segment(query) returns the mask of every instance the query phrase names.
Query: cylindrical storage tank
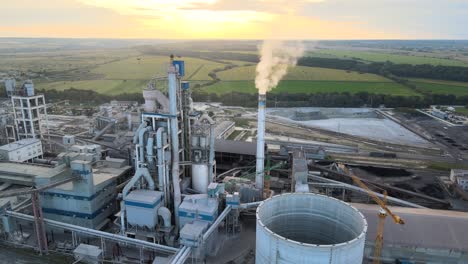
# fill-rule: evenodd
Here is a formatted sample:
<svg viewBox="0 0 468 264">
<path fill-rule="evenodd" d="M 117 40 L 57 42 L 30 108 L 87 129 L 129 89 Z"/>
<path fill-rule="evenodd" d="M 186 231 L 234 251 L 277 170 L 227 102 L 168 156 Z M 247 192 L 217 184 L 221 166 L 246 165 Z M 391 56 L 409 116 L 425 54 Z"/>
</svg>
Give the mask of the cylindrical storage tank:
<svg viewBox="0 0 468 264">
<path fill-rule="evenodd" d="M 192 167 L 192 185 L 193 189 L 201 193 L 207 193 L 207 188 L 209 183 L 208 180 L 208 166 L 205 164 L 193 164 Z"/>
<path fill-rule="evenodd" d="M 350 205 L 339 200 L 322 195 L 307 193 L 290 193 L 272 197 L 262 202 L 256 210 L 256 264 L 269 263 L 291 263 L 298 264 L 302 263 L 317 264 L 362 264 L 363 258 L 365 238 L 367 230 L 367 221 L 359 211 Z"/>
<path fill-rule="evenodd" d="M 198 147 L 199 145 L 199 137 L 197 136 L 192 136 L 192 142 L 191 142 L 193 147 Z"/>
<path fill-rule="evenodd" d="M 200 147 L 202 148 L 206 148 L 207 144 L 207 142 L 206 137 L 202 137 L 204 136 L 200 137 Z"/>
</svg>

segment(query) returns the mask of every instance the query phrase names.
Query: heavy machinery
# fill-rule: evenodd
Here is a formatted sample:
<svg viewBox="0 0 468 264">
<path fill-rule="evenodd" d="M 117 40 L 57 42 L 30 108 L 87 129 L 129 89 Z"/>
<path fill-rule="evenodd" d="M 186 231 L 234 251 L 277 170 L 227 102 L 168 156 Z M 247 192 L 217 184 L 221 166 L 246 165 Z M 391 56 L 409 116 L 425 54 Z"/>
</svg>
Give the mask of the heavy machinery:
<svg viewBox="0 0 468 264">
<path fill-rule="evenodd" d="M 378 204 L 381 208 L 378 215 L 379 219 L 377 230 L 377 234 L 374 249 L 373 264 L 380 264 L 381 260 L 381 253 L 383 245 L 384 226 L 386 217 L 390 215 L 396 224 L 400 224 L 401 225 L 405 224 L 404 220 L 400 217 L 392 212 L 387 206 L 387 193 L 385 190 L 383 191 L 384 199 L 382 200 L 365 184 L 360 180 L 360 178 L 351 173 L 347 167 L 343 164 L 339 162 L 338 167 L 349 176 L 350 176 L 354 183 L 367 191 L 368 195 L 372 198 L 374 202 Z"/>
</svg>

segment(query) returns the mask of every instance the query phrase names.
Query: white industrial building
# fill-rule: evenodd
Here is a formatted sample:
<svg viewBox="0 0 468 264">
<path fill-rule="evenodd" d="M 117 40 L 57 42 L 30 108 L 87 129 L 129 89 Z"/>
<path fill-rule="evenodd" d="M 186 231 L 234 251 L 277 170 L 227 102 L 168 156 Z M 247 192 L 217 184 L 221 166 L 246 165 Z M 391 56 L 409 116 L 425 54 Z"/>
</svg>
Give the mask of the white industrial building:
<svg viewBox="0 0 468 264">
<path fill-rule="evenodd" d="M 15 78 L 9 77 L 11 78 L 5 78 L 4 81 L 6 93 L 7 96 L 10 97 L 13 95 L 16 89 L 16 82 Z"/>
<path fill-rule="evenodd" d="M 47 109 L 46 103 L 44 95 L 35 95 L 34 85 L 29 79 L 23 83 L 22 89 L 18 91 L 13 95 L 11 96 L 11 100 L 13 108 L 14 119 L 17 135 L 17 139 L 32 138 L 42 138 L 48 130 Z"/>
<path fill-rule="evenodd" d="M 30 138 L 26 139 L 23 139 L 15 142 L 0 146 L 0 160 L 3 160 L 15 162 L 23 162 L 33 160 L 33 159 L 42 157 L 43 153 L 41 140 L 37 139 Z"/>
<path fill-rule="evenodd" d="M 468 170 L 454 169 L 451 170 L 450 178 L 453 183 L 458 185 L 463 191 L 468 191 Z"/>
</svg>

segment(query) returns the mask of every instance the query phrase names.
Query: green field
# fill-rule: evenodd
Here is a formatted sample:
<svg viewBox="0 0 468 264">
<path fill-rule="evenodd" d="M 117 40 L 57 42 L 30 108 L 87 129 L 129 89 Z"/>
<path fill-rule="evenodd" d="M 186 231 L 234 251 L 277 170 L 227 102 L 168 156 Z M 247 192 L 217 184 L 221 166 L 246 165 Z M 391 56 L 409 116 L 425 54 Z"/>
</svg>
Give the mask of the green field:
<svg viewBox="0 0 468 264">
<path fill-rule="evenodd" d="M 410 83 L 411 83 L 417 86 L 419 90 L 435 94 L 452 94 L 458 96 L 463 96 L 468 95 L 468 83 L 461 82 L 443 81 L 439 80 L 419 79 L 410 79 Z"/>
<path fill-rule="evenodd" d="M 148 82 L 147 80 L 84 80 L 82 81 L 65 81 L 46 83 L 36 83 L 36 87 L 40 89 L 48 89 L 63 90 L 67 89 L 72 88 L 83 90 L 91 90 L 96 91 L 103 94 L 110 95 L 116 95 L 124 93 L 137 93 L 141 92 Z"/>
<path fill-rule="evenodd" d="M 462 107 L 457 107 L 456 110 L 457 113 L 460 113 L 466 116 L 468 116 L 468 108 Z"/>
<path fill-rule="evenodd" d="M 44 59 L 51 54 L 46 53 L 32 58 L 30 62 L 34 69 L 39 70 L 54 71 L 63 70 L 55 74 L 53 79 L 39 78 L 35 82 L 39 89 L 50 89 L 63 90 L 71 88 L 96 91 L 103 94 L 114 95 L 125 93 L 139 93 L 153 76 L 165 76 L 169 59 L 165 56 L 140 55 L 132 51 L 127 50 L 120 53 L 108 51 L 101 54 L 99 52 L 69 53 L 60 55 L 56 54 L 48 59 Z M 362 92 L 408 96 L 417 94 L 413 91 L 390 80 L 374 74 L 362 74 L 357 72 L 313 67 L 298 66 L 291 69 L 277 88 L 271 92 L 276 93 L 282 92 L 297 93 L 322 93 L 345 92 L 353 93 Z M 205 92 L 221 94 L 233 92 L 255 93 L 254 80 L 256 66 L 251 63 L 240 61 L 224 61 L 225 64 L 217 62 L 195 58 L 183 57 L 186 64 L 186 72 L 185 79 L 192 82 L 192 87 L 213 80 L 209 75 L 215 69 L 223 69 L 228 63 L 238 66 L 229 70 L 217 72 L 217 76 L 221 81 L 211 86 L 200 88 Z M 448 89 L 456 95 L 463 95 L 468 94 L 468 84 L 449 82 L 431 81 L 415 79 L 410 81 L 430 91 L 436 93 L 442 93 Z M 27 63 L 27 57 L 18 56 L 14 65 L 25 67 Z M 371 52 L 358 52 L 362 54 L 371 54 Z M 338 54 L 323 56 L 340 56 Z"/>
<path fill-rule="evenodd" d="M 93 67 L 89 65 L 90 70 L 87 70 L 85 74 L 70 72 L 67 80 L 59 81 L 51 81 L 41 80 L 36 82 L 36 86 L 40 89 L 48 89 L 63 90 L 73 88 L 87 90 L 93 90 L 104 94 L 113 95 L 125 93 L 137 93 L 141 92 L 151 78 L 157 76 L 161 77 L 166 75 L 169 58 L 161 56 L 135 56 L 129 58 L 115 59 L 109 62 L 104 62 Z M 194 58 L 183 58 L 186 64 L 186 70 L 185 79 L 192 81 L 192 85 L 212 80 L 208 75 L 213 70 L 219 68 L 224 68 L 226 64 L 217 63 L 211 61 Z"/>
<path fill-rule="evenodd" d="M 372 74 L 361 74 L 357 72 L 353 72 L 342 70 L 340 70 L 302 66 L 298 66 L 290 69 L 284 80 L 300 80 L 323 81 L 359 81 L 368 82 L 366 81 L 375 82 L 390 82 L 392 81 L 380 76 Z M 217 75 L 221 80 L 226 81 L 251 80 L 255 79 L 255 66 L 248 66 L 246 67 L 239 67 L 218 73 Z"/>
<path fill-rule="evenodd" d="M 360 51 L 338 50 L 329 50 L 321 49 L 323 50 L 318 50 L 311 54 L 323 54 L 329 56 L 334 56 L 340 58 L 355 58 L 366 61 L 375 62 L 383 62 L 388 61 L 399 64 L 415 64 L 413 65 L 422 64 L 440 65 L 449 66 L 461 66 L 468 67 L 468 62 L 465 62 L 456 60 L 439 58 L 429 57 L 417 56 L 402 54 L 397 54 L 385 52 Z"/>
<path fill-rule="evenodd" d="M 84 69 L 88 69 L 97 65 L 108 63 L 131 56 L 138 56 L 136 52 L 129 50 L 120 50 L 117 52 L 106 50 L 99 50 L 95 51 L 78 51 L 42 52 L 37 52 L 32 54 L 26 53 L 18 53 L 13 55 L 9 54 L 0 54 L 0 71 L 18 70 L 19 69 L 23 71 L 46 72 L 60 72 L 79 68 Z"/>
<path fill-rule="evenodd" d="M 383 94 L 407 96 L 415 96 L 419 95 L 407 88 L 396 83 L 388 82 L 354 82 L 332 81 L 318 81 L 296 80 L 285 80 L 280 83 L 277 88 L 273 89 L 271 93 L 306 93 L 310 94 L 321 93 L 338 93 L 347 92 L 352 93 L 367 92 L 375 94 Z M 215 93 L 219 95 L 233 92 L 248 93 L 254 93 L 258 92 L 255 88 L 254 81 L 222 81 L 214 85 L 202 88 L 202 91 L 209 93 Z"/>
<path fill-rule="evenodd" d="M 145 79 L 148 80 L 155 76 L 165 76 L 169 62 L 168 57 L 158 56 L 139 56 L 102 65 L 93 70 L 91 72 L 103 75 L 103 79 L 119 79 L 121 80 L 126 79 L 141 80 Z M 183 58 L 186 66 L 186 77 L 190 80 L 211 80 L 207 74 L 216 68 L 223 68 L 225 64 L 222 64 L 210 61 L 193 58 Z"/>
</svg>

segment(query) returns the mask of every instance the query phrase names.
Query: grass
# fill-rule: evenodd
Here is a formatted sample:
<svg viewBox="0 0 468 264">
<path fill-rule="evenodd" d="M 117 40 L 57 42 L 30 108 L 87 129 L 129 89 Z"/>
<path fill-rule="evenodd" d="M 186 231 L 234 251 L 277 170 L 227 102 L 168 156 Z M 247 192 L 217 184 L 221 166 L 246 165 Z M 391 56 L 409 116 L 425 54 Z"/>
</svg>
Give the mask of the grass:
<svg viewBox="0 0 468 264">
<path fill-rule="evenodd" d="M 71 80 L 59 81 L 45 81 L 37 82 L 36 85 L 39 89 L 50 89 L 63 90 L 73 88 L 87 90 L 93 90 L 103 94 L 114 95 L 125 93 L 140 93 L 152 77 L 157 76 L 165 76 L 169 62 L 168 58 L 163 56 L 132 56 L 134 57 L 120 59 L 98 65 L 91 69 L 90 74 L 95 79 L 87 78 L 87 76 L 81 75 L 74 76 Z M 184 58 L 186 65 L 186 70 L 185 79 L 192 81 L 192 86 L 198 83 L 201 84 L 212 79 L 208 75 L 214 68 L 223 68 L 226 64 L 216 63 L 211 61 L 194 58 Z"/>
<path fill-rule="evenodd" d="M 457 113 L 464 114 L 462 115 L 468 116 L 468 108 L 462 107 L 459 107 L 455 108 Z"/>
<path fill-rule="evenodd" d="M 98 74 L 103 75 L 105 79 L 148 80 L 155 76 L 165 76 L 169 62 L 168 57 L 160 56 L 138 56 L 102 65 L 93 70 L 92 72 Z M 205 60 L 193 58 L 183 58 L 186 66 L 186 72 L 185 76 L 191 80 L 212 80 L 207 74 L 216 68 L 220 68 L 224 67 L 224 64 L 217 63 Z"/>
<path fill-rule="evenodd" d="M 410 79 L 410 82 L 418 87 L 422 91 L 424 91 L 435 94 L 452 94 L 456 96 L 463 96 L 468 95 L 468 83 L 459 82 L 445 81 L 438 80 L 418 79 Z"/>
<path fill-rule="evenodd" d="M 452 169 L 468 169 L 468 165 L 462 164 L 453 164 L 445 162 L 433 162 L 427 165 L 429 169 L 444 171 L 449 171 Z"/>
<path fill-rule="evenodd" d="M 440 65 L 447 66 L 459 66 L 468 67 L 468 63 L 466 62 L 450 59 L 439 58 L 419 56 L 406 54 L 400 54 L 390 53 L 382 51 L 381 52 L 363 51 L 336 50 L 326 50 L 322 49 L 314 52 L 315 53 L 338 57 L 339 58 L 355 58 L 366 61 L 377 62 L 381 62 L 390 61 L 394 63 L 401 64 L 415 64 L 413 65 L 422 64 Z"/>
<path fill-rule="evenodd" d="M 367 81 L 372 82 L 390 82 L 392 81 L 374 74 L 361 74 L 357 72 L 313 67 L 298 66 L 290 69 L 284 80 L 300 80 L 323 81 L 359 81 L 363 82 Z M 251 80 L 255 79 L 255 66 L 249 66 L 245 67 L 238 67 L 227 71 L 219 72 L 217 75 L 221 80 L 226 81 Z"/>
<path fill-rule="evenodd" d="M 84 90 L 93 90 L 103 94 L 110 95 L 115 95 L 125 93 L 137 93 L 141 92 L 146 85 L 148 81 L 146 80 L 86 80 L 81 81 L 71 81 L 46 83 L 42 83 L 36 84 L 36 88 L 42 89 L 51 90 L 49 89 L 61 90 L 72 88 Z"/>
<path fill-rule="evenodd" d="M 444 80 L 428 79 L 413 78 L 409 78 L 410 81 L 416 82 L 420 82 L 431 83 L 447 85 L 454 86 L 458 86 L 467 87 L 468 89 L 468 82 L 464 82 L 448 81 Z"/>
<path fill-rule="evenodd" d="M 130 56 L 137 56 L 136 52 L 128 50 L 119 50 L 115 51 L 103 50 L 96 50 L 94 51 L 68 51 L 46 52 L 23 53 L 13 54 L 0 54 L 0 71 L 18 70 L 40 72 L 61 71 L 65 71 L 79 68 L 84 69 L 88 69 L 97 65 L 107 63 Z"/>
<path fill-rule="evenodd" d="M 153 76 L 165 76 L 169 62 L 166 56 L 141 55 L 133 50 L 120 50 L 88 51 L 78 52 L 40 52 L 34 54 L 0 55 L 0 59 L 3 63 L 0 68 L 5 67 L 20 69 L 30 69 L 47 73 L 42 77 L 35 78 L 37 88 L 42 89 L 51 89 L 64 90 L 70 88 L 93 90 L 103 94 L 114 95 L 125 93 L 139 93 Z M 273 92 L 304 93 L 312 94 L 316 93 L 345 92 L 355 93 L 363 91 L 378 94 L 387 94 L 407 96 L 418 94 L 383 77 L 376 75 L 332 69 L 298 66 L 290 70 L 285 79 Z M 224 61 L 240 66 L 230 70 L 218 72 L 217 75 L 222 81 L 211 86 L 202 88 L 202 91 L 223 94 L 232 92 L 251 93 L 257 92 L 254 86 L 255 70 L 255 65 L 245 66 L 249 62 L 235 61 Z M 186 71 L 185 79 L 191 81 L 192 87 L 213 80 L 207 75 L 215 69 L 225 68 L 226 64 L 195 58 L 185 57 Z M 468 94 L 468 84 L 452 83 L 429 82 L 424 80 L 410 80 L 434 92 L 444 93 L 449 87 L 451 93 L 458 95 Z M 378 60 L 380 56 L 389 55 L 372 52 L 351 52 L 355 55 L 374 55 L 373 59 Z M 324 50 L 314 51 L 314 56 L 318 54 L 325 56 L 348 56 L 343 54 L 323 54 Z M 416 56 L 405 56 L 414 59 Z"/>
<path fill-rule="evenodd" d="M 354 82 L 332 81 L 313 81 L 291 80 L 285 80 L 280 83 L 277 88 L 273 89 L 271 93 L 305 93 L 309 94 L 324 93 L 338 93 L 347 92 L 351 93 L 366 92 L 377 94 L 384 94 L 406 96 L 418 96 L 418 94 L 407 88 L 399 84 L 390 82 Z M 203 88 L 203 91 L 210 93 L 223 94 L 227 94 L 232 92 L 247 93 L 256 93 L 257 91 L 253 81 L 222 81 L 211 86 Z"/>
<path fill-rule="evenodd" d="M 243 61 L 233 60 L 223 60 L 223 62 L 232 64 L 240 66 L 244 66 L 255 65 L 255 63 Z"/>
</svg>

